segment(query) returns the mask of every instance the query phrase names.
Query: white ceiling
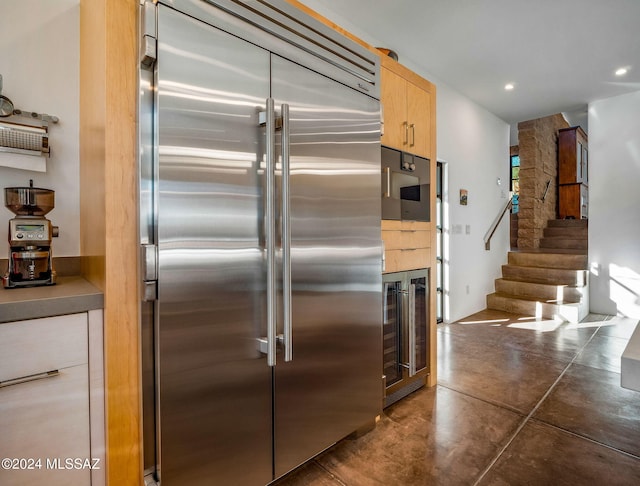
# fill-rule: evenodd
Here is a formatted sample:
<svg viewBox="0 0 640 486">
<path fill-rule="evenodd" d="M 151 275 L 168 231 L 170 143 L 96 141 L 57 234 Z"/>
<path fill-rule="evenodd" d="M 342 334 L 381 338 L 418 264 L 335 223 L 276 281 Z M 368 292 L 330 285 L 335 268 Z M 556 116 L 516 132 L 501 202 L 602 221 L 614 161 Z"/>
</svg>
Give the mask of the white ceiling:
<svg viewBox="0 0 640 486">
<path fill-rule="evenodd" d="M 629 92 L 640 90 L 640 0 L 310 0 L 302 0 L 305 4 L 368 41 L 378 43 L 397 52 L 400 62 L 438 79 L 459 91 L 510 124 L 561 112 L 586 113 L 586 104 L 591 101 Z M 630 70 L 624 77 L 615 77 L 614 70 L 624 66 Z M 504 85 L 509 82 L 516 84 L 513 91 L 504 91 Z"/>
</svg>

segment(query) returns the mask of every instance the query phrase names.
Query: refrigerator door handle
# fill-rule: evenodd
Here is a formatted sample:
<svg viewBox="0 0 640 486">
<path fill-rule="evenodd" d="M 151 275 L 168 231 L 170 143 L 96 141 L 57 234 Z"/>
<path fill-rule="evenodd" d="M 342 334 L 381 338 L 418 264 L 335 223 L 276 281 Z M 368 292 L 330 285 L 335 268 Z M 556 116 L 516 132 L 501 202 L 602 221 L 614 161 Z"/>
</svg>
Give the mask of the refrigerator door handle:
<svg viewBox="0 0 640 486">
<path fill-rule="evenodd" d="M 267 272 L 267 364 L 273 368 L 276 364 L 276 336 L 277 298 L 276 291 L 277 287 L 276 276 L 276 242 L 275 203 L 275 111 L 273 98 L 267 98 L 266 103 L 266 196 L 265 229 Z"/>
<path fill-rule="evenodd" d="M 281 109 L 282 163 L 282 254 L 283 288 L 284 345 L 284 362 L 293 361 L 292 334 L 292 323 L 291 300 L 292 296 L 291 279 L 291 241 L 290 218 L 290 129 L 289 104 L 282 104 Z"/>
<path fill-rule="evenodd" d="M 416 344 L 415 340 L 416 334 L 415 306 L 416 294 L 416 284 L 409 284 L 408 303 L 408 320 L 409 334 L 408 338 L 409 354 L 409 377 L 416 375 Z"/>
</svg>

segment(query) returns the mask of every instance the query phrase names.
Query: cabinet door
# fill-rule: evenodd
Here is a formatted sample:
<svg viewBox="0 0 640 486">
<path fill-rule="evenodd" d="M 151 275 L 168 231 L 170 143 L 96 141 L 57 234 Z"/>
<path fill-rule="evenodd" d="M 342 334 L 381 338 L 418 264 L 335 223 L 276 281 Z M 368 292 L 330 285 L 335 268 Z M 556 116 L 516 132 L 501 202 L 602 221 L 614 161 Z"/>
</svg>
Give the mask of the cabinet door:
<svg viewBox="0 0 640 486">
<path fill-rule="evenodd" d="M 381 69 L 381 98 L 384 114 L 384 132 L 381 140 L 383 145 L 402 150 L 408 150 L 407 97 L 406 82 L 403 78 L 387 69 L 383 67 Z"/>
<path fill-rule="evenodd" d="M 588 187 L 584 184 L 580 184 L 580 219 L 588 219 L 588 208 L 589 204 L 588 199 Z"/>
<path fill-rule="evenodd" d="M 402 377 L 401 355 L 402 343 L 402 281 L 397 277 L 391 276 L 386 278 L 383 284 L 384 289 L 383 302 L 383 374 L 384 372 L 387 387 L 397 383 Z"/>
<path fill-rule="evenodd" d="M 412 275 L 409 282 L 410 304 L 412 305 L 411 316 L 414 321 L 412 326 L 413 336 L 410 342 L 411 347 L 409 351 L 412 361 L 410 372 L 416 373 L 427 368 L 428 364 L 428 340 L 429 314 L 428 310 L 429 304 L 428 279 L 428 272 L 427 275 Z"/>
<path fill-rule="evenodd" d="M 411 83 L 407 82 L 407 117 L 409 125 L 408 142 L 408 146 L 407 151 L 426 158 L 430 158 L 431 140 L 431 119 L 430 115 L 431 111 L 431 97 L 430 93 L 416 86 Z"/>
<path fill-rule="evenodd" d="M 578 147 L 575 130 L 564 129 L 559 131 L 558 140 L 558 184 L 570 184 L 578 182 L 579 170 L 577 173 L 576 169 L 579 163 L 578 154 Z"/>
<path fill-rule="evenodd" d="M 88 383 L 88 365 L 84 364 L 58 370 L 58 374 L 53 374 L 48 377 L 0 387 L 0 458 L 34 460 L 12 469 L 0 469 L 0 483 L 4 486 L 28 486 L 32 485 L 63 486 L 87 486 L 91 483 L 90 468 L 80 467 L 75 463 L 68 464 L 65 459 L 91 460 L 90 448 Z M 97 466 L 104 467 L 104 463 Z"/>
<path fill-rule="evenodd" d="M 0 484 L 4 486 L 54 485 L 90 485 L 90 469 L 65 463 L 65 459 L 90 460 L 89 391 L 87 313 L 69 315 L 0 324 L 0 458 L 34 460 L 17 465 L 22 467 L 0 470 Z"/>
</svg>

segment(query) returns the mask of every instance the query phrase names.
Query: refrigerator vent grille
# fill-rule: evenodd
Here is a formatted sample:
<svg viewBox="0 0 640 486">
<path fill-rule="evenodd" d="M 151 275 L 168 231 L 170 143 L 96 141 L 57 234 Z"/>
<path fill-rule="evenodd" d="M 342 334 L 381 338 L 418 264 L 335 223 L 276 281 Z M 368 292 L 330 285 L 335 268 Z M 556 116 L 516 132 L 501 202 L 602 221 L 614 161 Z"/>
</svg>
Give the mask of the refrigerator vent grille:
<svg viewBox="0 0 640 486">
<path fill-rule="evenodd" d="M 357 77 L 363 82 L 357 85 L 362 90 L 374 95 L 379 94 L 379 56 L 356 42 L 340 34 L 318 20 L 306 14 L 283 0 L 259 0 L 248 2 L 237 0 L 205 0 L 209 3 L 315 56 Z"/>
</svg>

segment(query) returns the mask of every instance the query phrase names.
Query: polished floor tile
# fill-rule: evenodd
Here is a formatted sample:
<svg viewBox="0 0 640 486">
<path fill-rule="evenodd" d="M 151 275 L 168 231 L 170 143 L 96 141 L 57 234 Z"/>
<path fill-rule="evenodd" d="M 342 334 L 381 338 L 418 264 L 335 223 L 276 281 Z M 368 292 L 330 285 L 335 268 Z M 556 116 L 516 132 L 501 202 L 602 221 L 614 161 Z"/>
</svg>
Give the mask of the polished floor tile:
<svg viewBox="0 0 640 486">
<path fill-rule="evenodd" d="M 474 335 L 451 333 L 438 333 L 438 365 L 439 373 L 438 382 L 444 386 L 497 405 L 502 406 L 526 415 L 530 412 L 566 367 L 567 363 L 532 353 L 518 347 L 509 347 L 498 341 L 494 342 L 477 339 Z"/>
<path fill-rule="evenodd" d="M 620 384 L 620 374 L 583 365 L 573 365 L 563 377 L 534 415 L 534 418 L 640 457 L 640 393 L 622 388 Z"/>
<path fill-rule="evenodd" d="M 599 331 L 588 343 L 575 359 L 573 363 L 618 373 L 620 373 L 621 365 L 621 357 L 629 339 L 603 334 L 601 335 Z"/>
<path fill-rule="evenodd" d="M 272 486 L 345 486 L 343 482 L 339 481 L 334 475 L 324 469 L 315 461 L 310 461 L 304 465 L 288 475 L 284 478 L 272 484 Z"/>
<path fill-rule="evenodd" d="M 462 335 L 471 336 L 478 341 L 489 341 L 494 345 L 509 349 L 520 350 L 530 354 L 535 354 L 548 358 L 568 363 L 572 361 L 576 354 L 591 338 L 598 329 L 599 323 L 594 325 L 585 323 L 579 325 L 519 316 L 500 311 L 487 310 L 443 327 L 441 331 Z"/>
<path fill-rule="evenodd" d="M 387 409 L 377 428 L 359 441 L 343 441 L 331 451 L 317 459 L 324 467 L 349 486 L 366 486 L 374 484 L 422 485 L 429 484 L 438 485 L 471 484 L 487 466 L 523 420 L 523 416 L 443 387 L 439 386 L 431 389 L 422 389 Z"/>
<path fill-rule="evenodd" d="M 275 484 L 279 486 L 321 486 L 532 485 L 640 485 L 640 393 L 620 388 L 619 357 L 637 322 L 630 319 L 590 314 L 581 324 L 567 324 L 487 310 L 438 328 L 438 386 L 429 389 L 423 388 L 384 410 L 375 429 L 361 437 L 345 439 Z"/>
<path fill-rule="evenodd" d="M 484 486 L 508 486 L 529 485 L 570 486 L 585 485 L 630 486 L 640 484 L 640 460 L 588 440 L 549 426 L 531 421 L 522 430 L 478 484 Z"/>
</svg>

